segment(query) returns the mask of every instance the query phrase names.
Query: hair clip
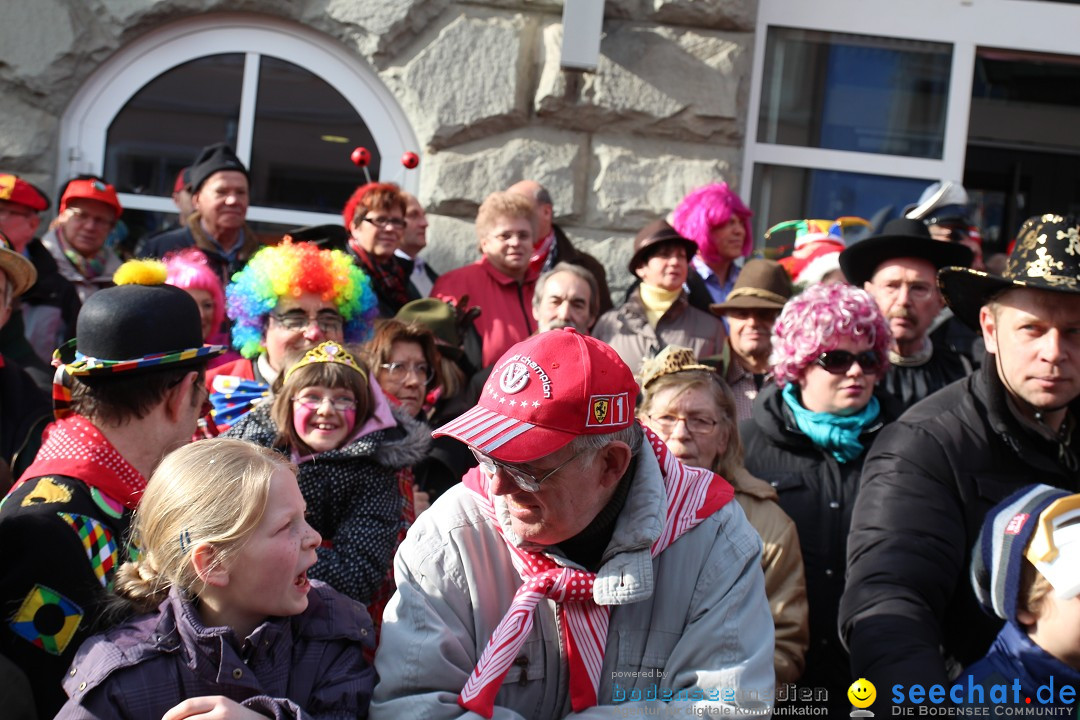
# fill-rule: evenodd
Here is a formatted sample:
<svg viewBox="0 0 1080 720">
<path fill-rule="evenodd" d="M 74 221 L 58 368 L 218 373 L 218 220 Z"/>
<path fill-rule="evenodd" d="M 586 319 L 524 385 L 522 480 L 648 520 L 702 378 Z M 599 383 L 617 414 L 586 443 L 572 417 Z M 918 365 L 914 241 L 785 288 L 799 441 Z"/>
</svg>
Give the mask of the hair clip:
<svg viewBox="0 0 1080 720">
<path fill-rule="evenodd" d="M 180 542 L 180 546 L 181 550 L 185 552 L 191 548 L 191 540 L 190 533 L 189 529 L 184 529 L 180 534 L 179 538 Z"/>
</svg>

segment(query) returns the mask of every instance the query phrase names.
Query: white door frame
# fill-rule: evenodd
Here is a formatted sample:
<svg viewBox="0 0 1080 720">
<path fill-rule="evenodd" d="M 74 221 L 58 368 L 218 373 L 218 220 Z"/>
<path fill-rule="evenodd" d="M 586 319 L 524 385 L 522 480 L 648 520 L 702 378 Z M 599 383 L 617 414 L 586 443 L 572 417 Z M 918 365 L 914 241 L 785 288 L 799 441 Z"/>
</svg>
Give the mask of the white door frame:
<svg viewBox="0 0 1080 720">
<path fill-rule="evenodd" d="M 100 174 L 104 166 L 107 132 L 115 116 L 138 91 L 163 72 L 200 57 L 226 53 L 246 53 L 236 153 L 249 165 L 252 139 L 259 56 L 272 56 L 292 63 L 323 79 L 346 99 L 367 124 L 382 158 L 395 158 L 410 150 L 419 153 L 417 137 L 399 104 L 375 72 L 336 40 L 300 25 L 283 20 L 254 15 L 222 14 L 175 22 L 149 32 L 108 59 L 82 84 L 61 119 L 59 149 L 56 168 L 58 181 L 82 173 Z M 251 220 L 293 225 L 340 222 L 340 215 L 279 209 L 252 204 L 247 215 Z M 160 212 L 176 212 L 170 198 L 123 193 L 119 196 L 123 207 Z M 400 185 L 415 194 L 419 185 L 418 171 L 406 173 Z"/>
</svg>

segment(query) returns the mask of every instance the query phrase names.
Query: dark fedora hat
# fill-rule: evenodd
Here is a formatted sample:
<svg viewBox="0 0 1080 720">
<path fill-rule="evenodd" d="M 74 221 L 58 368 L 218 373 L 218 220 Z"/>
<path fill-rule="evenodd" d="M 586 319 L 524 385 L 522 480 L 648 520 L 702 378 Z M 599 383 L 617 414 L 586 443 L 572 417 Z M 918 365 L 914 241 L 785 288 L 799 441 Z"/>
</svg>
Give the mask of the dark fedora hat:
<svg viewBox="0 0 1080 720">
<path fill-rule="evenodd" d="M 79 312 L 76 325 L 76 338 L 57 349 L 56 356 L 69 374 L 80 378 L 105 376 L 118 373 L 133 374 L 164 368 L 176 368 L 194 364 L 225 352 L 225 346 L 203 344 L 199 310 L 195 300 L 183 289 L 167 284 L 150 285 L 128 284 L 100 290 L 89 297 Z"/>
<path fill-rule="evenodd" d="M 779 262 L 765 259 L 753 259 L 746 262 L 739 274 L 732 290 L 723 303 L 710 304 L 709 309 L 713 314 L 722 315 L 725 311 L 733 309 L 754 309 L 781 310 L 793 293 L 792 281 L 787 272 Z"/>
<path fill-rule="evenodd" d="M 697 250 L 696 242 L 682 236 L 668 223 L 661 219 L 650 222 L 639 231 L 634 240 L 634 252 L 628 264 L 628 268 L 632 274 L 636 274 L 636 269 L 640 266 L 664 244 L 675 243 L 683 245 L 686 249 L 687 259 L 691 259 Z"/>
<path fill-rule="evenodd" d="M 939 270 L 944 267 L 969 265 L 973 259 L 973 252 L 962 244 L 933 240 L 927 227 L 922 221 L 906 218 L 897 218 L 886 223 L 880 234 L 869 237 L 852 245 L 839 254 L 840 266 L 849 282 L 858 287 L 871 279 L 880 265 L 886 261 L 901 258 L 914 258 L 928 261 Z"/>
<path fill-rule="evenodd" d="M 1080 221 L 1077 217 L 1047 214 L 1030 218 L 1020 228 L 1015 245 L 1007 260 L 1005 271 L 998 276 L 964 267 L 948 267 L 939 272 L 938 282 L 947 303 L 957 317 L 970 327 L 979 329 L 979 309 L 1003 290 L 1022 287 L 1080 296 Z"/>
</svg>

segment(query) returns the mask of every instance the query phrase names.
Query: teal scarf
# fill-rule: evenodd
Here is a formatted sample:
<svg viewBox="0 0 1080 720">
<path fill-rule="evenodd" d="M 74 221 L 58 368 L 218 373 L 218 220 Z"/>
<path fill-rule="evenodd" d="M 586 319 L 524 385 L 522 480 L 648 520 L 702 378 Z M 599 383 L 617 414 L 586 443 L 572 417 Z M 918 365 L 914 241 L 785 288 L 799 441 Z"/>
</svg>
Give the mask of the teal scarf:
<svg viewBox="0 0 1080 720">
<path fill-rule="evenodd" d="M 782 398 L 793 413 L 797 427 L 816 445 L 831 453 L 838 462 L 843 463 L 853 460 L 861 454 L 864 448 L 859 438 L 866 427 L 878 418 L 880 410 L 880 404 L 877 398 L 872 396 L 869 403 L 861 412 L 846 416 L 807 410 L 799 401 L 794 383 L 789 383 L 782 389 Z"/>
</svg>

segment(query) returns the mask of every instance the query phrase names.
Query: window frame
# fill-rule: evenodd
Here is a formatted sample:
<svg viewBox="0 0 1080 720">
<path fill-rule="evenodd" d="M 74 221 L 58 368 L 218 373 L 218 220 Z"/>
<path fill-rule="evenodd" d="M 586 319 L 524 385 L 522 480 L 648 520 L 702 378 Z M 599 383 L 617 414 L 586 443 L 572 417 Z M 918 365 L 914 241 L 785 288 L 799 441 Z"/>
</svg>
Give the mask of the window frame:
<svg viewBox="0 0 1080 720">
<path fill-rule="evenodd" d="M 1074 32 L 1080 19 L 1080 9 L 1073 5 L 1035 0 L 904 0 L 901 10 L 890 0 L 760 0 L 755 34 L 744 152 L 739 188 L 741 196 L 750 200 L 756 164 L 842 171 L 908 178 L 934 178 L 944 180 L 963 180 L 976 55 L 980 46 L 1078 56 Z M 942 158 L 934 159 L 770 144 L 757 141 L 767 33 L 772 26 L 946 43 L 953 48 L 947 101 Z"/>
<path fill-rule="evenodd" d="M 420 152 L 417 137 L 402 108 L 374 70 L 333 38 L 289 21 L 253 15 L 218 14 L 174 22 L 148 32 L 110 57 L 81 85 L 61 119 L 56 170 L 58 183 L 79 173 L 103 173 L 108 128 L 119 111 L 146 84 L 163 73 L 194 59 L 226 53 L 240 53 L 246 56 L 242 83 L 236 153 L 249 166 L 260 61 L 263 55 L 280 58 L 318 76 L 340 93 L 369 127 L 386 169 L 399 167 L 394 160 L 407 151 Z M 255 196 L 248 210 L 248 220 L 294 226 L 341 223 L 340 214 L 278 209 L 260 204 Z M 122 193 L 118 196 L 123 207 L 155 212 L 176 213 L 170 197 Z M 419 186 L 419 169 L 407 172 L 399 174 L 387 178 L 415 195 Z M 353 148 L 342 144 L 343 163 Z M 357 186 L 366 181 L 357 167 Z"/>
</svg>

